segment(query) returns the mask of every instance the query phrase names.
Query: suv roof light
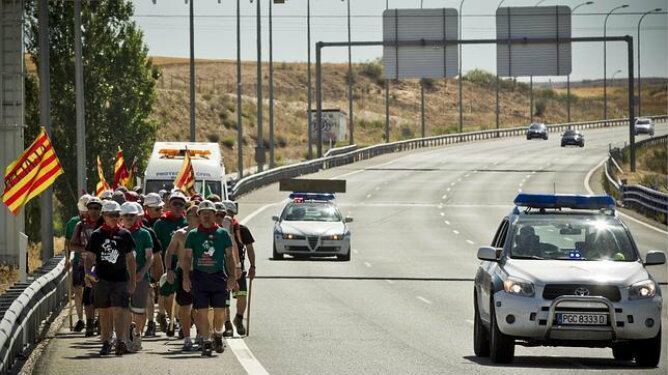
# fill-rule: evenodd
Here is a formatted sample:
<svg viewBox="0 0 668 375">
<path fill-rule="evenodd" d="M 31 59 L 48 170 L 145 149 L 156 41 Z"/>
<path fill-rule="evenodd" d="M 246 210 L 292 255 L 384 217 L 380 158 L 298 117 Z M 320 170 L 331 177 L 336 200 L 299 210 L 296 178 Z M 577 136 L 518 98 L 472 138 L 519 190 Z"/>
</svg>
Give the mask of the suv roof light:
<svg viewBox="0 0 668 375">
<path fill-rule="evenodd" d="M 294 202 L 315 201 L 325 201 L 327 202 L 332 201 L 336 198 L 333 193 L 323 193 L 301 192 L 294 192 L 289 195 L 289 199 Z"/>
<path fill-rule="evenodd" d="M 597 210 L 606 209 L 615 210 L 615 202 L 613 198 L 607 195 L 583 195 L 561 194 L 529 194 L 523 193 L 517 195 L 514 201 L 516 206 L 532 208 L 565 208 L 578 209 Z"/>
</svg>

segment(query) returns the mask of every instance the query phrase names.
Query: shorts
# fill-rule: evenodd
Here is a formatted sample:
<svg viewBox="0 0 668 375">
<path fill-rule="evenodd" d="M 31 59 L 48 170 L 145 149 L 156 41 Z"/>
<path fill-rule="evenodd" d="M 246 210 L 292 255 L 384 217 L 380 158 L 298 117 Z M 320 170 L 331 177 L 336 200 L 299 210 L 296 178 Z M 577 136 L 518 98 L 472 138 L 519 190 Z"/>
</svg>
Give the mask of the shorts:
<svg viewBox="0 0 668 375">
<path fill-rule="evenodd" d="M 182 288 L 183 282 L 183 272 L 180 268 L 176 270 L 178 288 L 176 292 L 176 301 L 178 305 L 182 306 L 193 305 L 193 295 L 191 292 L 187 292 Z"/>
<path fill-rule="evenodd" d="M 82 261 L 80 264 L 72 264 L 72 286 L 75 287 L 81 287 L 85 285 L 84 278 L 85 280 L 85 271 L 84 266 Z"/>
<path fill-rule="evenodd" d="M 109 281 L 101 279 L 95 284 L 93 291 L 94 291 L 94 304 L 96 309 L 101 309 L 113 307 L 124 308 L 128 308 L 130 297 L 128 291 L 128 281 Z"/>
<path fill-rule="evenodd" d="M 145 313 L 146 306 L 148 298 L 149 290 L 149 281 L 145 279 L 140 280 L 142 281 L 137 281 L 134 293 L 130 297 L 130 311 L 137 314 L 141 314 Z"/>
<path fill-rule="evenodd" d="M 220 271 L 215 273 L 208 273 L 196 270 L 192 272 L 191 280 L 193 300 L 193 309 L 205 309 L 210 307 L 217 308 L 225 308 L 227 300 L 229 299 L 229 294 L 226 283 L 227 277 L 224 271 Z"/>
<path fill-rule="evenodd" d="M 247 278 L 246 280 L 247 273 L 244 271 L 241 276 L 237 281 L 239 287 L 239 291 L 234 291 L 233 290 L 232 295 L 234 298 L 243 297 L 247 296 Z M 229 307 L 229 302 L 228 305 Z"/>
<path fill-rule="evenodd" d="M 84 286 L 82 297 L 82 302 L 84 306 L 90 306 L 94 304 L 94 300 L 93 295 L 94 295 L 93 288 Z"/>
</svg>

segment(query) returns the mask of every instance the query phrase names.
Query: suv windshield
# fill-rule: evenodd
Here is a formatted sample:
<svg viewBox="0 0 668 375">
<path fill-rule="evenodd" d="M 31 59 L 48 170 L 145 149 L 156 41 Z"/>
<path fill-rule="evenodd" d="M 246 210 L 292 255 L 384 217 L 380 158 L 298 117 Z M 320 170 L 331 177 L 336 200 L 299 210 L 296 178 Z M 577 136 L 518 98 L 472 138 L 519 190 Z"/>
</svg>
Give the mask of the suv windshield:
<svg viewBox="0 0 668 375">
<path fill-rule="evenodd" d="M 566 132 L 565 130 L 564 136 L 572 136 L 577 134 L 577 131 L 571 130 L 567 130 Z"/>
<path fill-rule="evenodd" d="M 511 242 L 510 257 L 517 259 L 550 259 L 600 261 L 606 260 L 615 261 L 637 261 L 637 255 L 630 238 L 625 229 L 618 223 L 600 218 L 552 218 L 548 221 L 543 219 L 531 220 L 524 220 L 515 225 Z"/>
<path fill-rule="evenodd" d="M 332 204 L 326 203 L 292 203 L 285 208 L 282 215 L 282 219 L 286 221 L 308 221 L 331 222 L 337 222 L 342 221 L 341 216 L 337 209 Z"/>
<path fill-rule="evenodd" d="M 641 119 L 637 120 L 636 124 L 639 125 L 648 125 L 650 124 L 650 120 L 644 119 Z"/>
<path fill-rule="evenodd" d="M 530 129 L 534 129 L 539 130 L 537 129 L 542 129 L 544 125 L 540 124 L 532 124 L 530 127 Z"/>
</svg>

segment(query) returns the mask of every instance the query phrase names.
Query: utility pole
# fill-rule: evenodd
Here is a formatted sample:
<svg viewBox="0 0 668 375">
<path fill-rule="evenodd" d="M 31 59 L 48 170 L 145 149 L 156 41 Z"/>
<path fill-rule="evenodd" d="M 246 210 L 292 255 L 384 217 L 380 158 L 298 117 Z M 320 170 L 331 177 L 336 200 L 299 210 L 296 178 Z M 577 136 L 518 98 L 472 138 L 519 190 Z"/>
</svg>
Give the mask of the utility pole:
<svg viewBox="0 0 668 375">
<path fill-rule="evenodd" d="M 603 79 L 604 89 L 604 120 L 606 120 L 606 126 L 607 124 L 608 115 L 607 104 L 607 41 L 604 40 L 603 44 L 604 48 L 603 53 L 604 51 L 604 75 Z M 614 8 L 607 13 L 604 22 L 603 34 L 604 38 L 607 36 L 607 22 L 610 15 L 615 11 L 619 9 L 626 8 L 629 6 L 625 4 Z"/>
<path fill-rule="evenodd" d="M 274 0 L 269 0 L 269 71 L 269 157 L 269 168 L 271 169 L 275 167 L 274 140 L 274 104 L 273 81 L 273 38 L 272 15 L 273 4 Z"/>
<path fill-rule="evenodd" d="M 458 66 L 458 80 L 459 102 L 459 133 L 463 132 L 463 113 L 462 74 L 462 45 L 460 42 L 458 45 L 458 59 L 459 57 Z M 463 32 L 462 23 L 462 7 L 465 0 L 461 0 L 459 6 L 459 28 L 458 39 L 462 41 L 462 30 Z"/>
<path fill-rule="evenodd" d="M 39 104 L 40 108 L 40 122 L 50 136 L 52 132 L 50 96 L 50 80 L 49 19 L 48 0 L 39 0 L 38 10 L 39 46 L 39 74 L 40 96 Z M 53 243 L 53 207 L 52 203 L 53 195 L 53 186 L 50 186 L 40 194 L 40 209 L 41 213 L 40 217 L 41 253 L 42 259 L 46 261 L 52 258 L 54 254 Z"/>
<path fill-rule="evenodd" d="M 257 0 L 256 17 L 257 50 L 257 70 L 256 74 L 257 86 L 257 132 L 255 157 L 258 169 L 258 173 L 262 171 L 265 160 L 264 150 L 263 131 L 262 127 L 263 123 L 262 92 L 262 66 L 261 55 L 262 51 L 261 34 L 261 0 Z"/>
<path fill-rule="evenodd" d="M 76 102 L 76 132 L 77 154 L 77 195 L 83 194 L 87 190 L 86 177 L 86 148 L 85 125 L 85 110 L 83 72 L 82 51 L 81 14 L 81 0 L 74 0 L 74 37 L 75 59 L 75 80 Z"/>
<path fill-rule="evenodd" d="M 237 82 L 237 127 L 238 169 L 238 177 L 240 180 L 243 176 L 244 161 L 243 163 L 243 146 L 242 105 L 242 88 L 241 55 L 240 16 L 240 0 L 237 0 L 236 19 L 236 33 L 237 31 L 236 39 L 237 49 L 236 54 L 237 60 L 236 64 Z"/>
<path fill-rule="evenodd" d="M 196 87 L 195 74 L 194 45 L 194 0 L 189 0 L 189 29 L 190 51 L 190 142 L 196 142 L 196 124 L 195 120 L 196 108 L 195 85 Z"/>
<path fill-rule="evenodd" d="M 353 76 L 351 56 L 352 56 L 351 37 L 351 21 L 350 0 L 346 0 L 347 4 L 347 17 L 348 47 L 348 91 L 349 111 L 350 133 L 350 140 L 349 144 L 352 145 L 354 144 L 354 129 L 353 106 Z"/>
<path fill-rule="evenodd" d="M 384 81 L 385 101 L 385 142 L 388 143 L 390 142 L 390 123 L 389 100 L 389 81 L 386 77 Z M 389 0 L 386 0 L 386 10 L 389 9 Z"/>
<path fill-rule="evenodd" d="M 307 119 L 308 141 L 308 158 L 310 161 L 313 157 L 312 142 L 313 144 L 312 133 L 313 131 L 311 114 L 312 110 L 312 99 L 311 66 L 311 42 L 310 7 L 310 0 L 307 0 L 307 86 L 308 84 L 307 94 L 308 98 L 307 99 L 308 106 Z"/>
</svg>

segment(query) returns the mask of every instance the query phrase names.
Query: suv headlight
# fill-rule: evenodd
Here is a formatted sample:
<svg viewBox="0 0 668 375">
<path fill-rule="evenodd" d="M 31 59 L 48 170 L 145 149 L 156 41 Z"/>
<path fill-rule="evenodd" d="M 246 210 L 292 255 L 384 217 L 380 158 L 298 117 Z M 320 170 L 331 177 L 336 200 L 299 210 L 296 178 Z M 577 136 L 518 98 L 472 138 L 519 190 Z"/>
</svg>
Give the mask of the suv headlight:
<svg viewBox="0 0 668 375">
<path fill-rule="evenodd" d="M 504 289 L 507 293 L 515 295 L 530 297 L 534 297 L 534 287 L 532 283 L 528 281 L 521 279 L 513 277 L 509 277 L 503 282 L 504 286 Z"/>
<path fill-rule="evenodd" d="M 647 280 L 636 283 L 629 287 L 629 299 L 632 300 L 649 298 L 653 298 L 656 294 L 657 290 L 655 281 L 650 280 Z"/>
<path fill-rule="evenodd" d="M 337 235 L 333 235 L 325 236 L 324 239 L 327 240 L 342 240 L 344 236 L 345 235 L 339 234 L 335 234 Z"/>
<path fill-rule="evenodd" d="M 301 240 L 305 239 L 305 237 L 300 235 L 289 233 L 283 233 L 283 239 L 292 240 Z"/>
</svg>

